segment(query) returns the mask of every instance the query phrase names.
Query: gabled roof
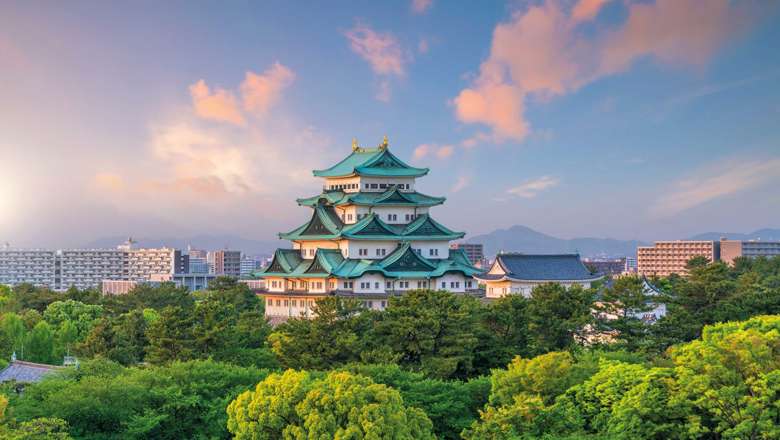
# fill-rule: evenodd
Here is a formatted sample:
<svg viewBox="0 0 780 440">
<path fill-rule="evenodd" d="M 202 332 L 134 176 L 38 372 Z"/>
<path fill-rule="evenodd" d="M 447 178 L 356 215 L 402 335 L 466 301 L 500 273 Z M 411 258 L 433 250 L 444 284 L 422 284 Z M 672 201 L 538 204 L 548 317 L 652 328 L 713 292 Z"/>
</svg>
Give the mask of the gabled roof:
<svg viewBox="0 0 780 440">
<path fill-rule="evenodd" d="M 412 167 L 402 161 L 390 152 L 388 148 L 381 146 L 375 149 L 354 148 L 351 154 L 341 161 L 331 167 L 326 169 L 313 171 L 314 176 L 321 177 L 346 177 L 355 175 L 368 176 L 416 177 L 418 177 L 428 174 L 429 168 L 418 168 Z"/>
<path fill-rule="evenodd" d="M 258 274 L 261 278 L 274 277 L 299 278 L 324 278 L 328 277 L 347 278 L 357 278 L 366 273 L 374 272 L 380 273 L 389 278 L 428 278 L 439 277 L 447 273 L 460 272 L 467 276 L 472 276 L 480 271 L 470 264 L 462 251 L 452 251 L 448 259 L 427 259 L 412 248 L 410 242 L 399 243 L 399 246 L 382 260 L 358 259 L 344 259 L 339 250 L 319 249 L 313 259 L 300 259 L 297 266 L 288 271 L 277 271 L 267 270 Z M 273 262 L 269 269 L 274 266 Z"/>
<path fill-rule="evenodd" d="M 352 205 L 371 206 L 379 205 L 392 206 L 433 206 L 442 204 L 446 199 L 443 197 L 435 197 L 416 192 L 404 192 L 399 190 L 397 185 L 394 185 L 383 192 L 361 192 L 347 193 L 340 191 L 326 191 L 319 195 L 307 198 L 296 199 L 299 205 L 310 206 L 315 206 L 320 203 L 330 204 L 334 206 Z"/>
<path fill-rule="evenodd" d="M 24 383 L 32 383 L 41 381 L 46 375 L 56 371 L 62 367 L 45 364 L 41 364 L 17 360 L 13 360 L 4 370 L 0 371 L 0 382 L 13 381 Z"/>
<path fill-rule="evenodd" d="M 259 273 L 263 274 L 270 273 L 291 273 L 297 267 L 300 265 L 302 258 L 300 255 L 300 251 L 295 249 L 277 249 L 274 254 L 271 264 Z"/>
<path fill-rule="evenodd" d="M 314 211 L 310 220 L 303 225 L 287 233 L 280 233 L 279 237 L 283 239 L 289 239 L 291 240 L 299 238 L 320 239 L 330 239 L 337 238 L 344 225 L 336 213 L 333 207 L 321 204 L 314 207 Z"/>
<path fill-rule="evenodd" d="M 423 257 L 411 247 L 410 243 L 406 242 L 401 244 L 389 255 L 378 264 L 386 272 L 429 272 L 435 270 L 437 266 L 434 262 L 428 260 Z"/>
<path fill-rule="evenodd" d="M 466 233 L 452 231 L 434 220 L 427 214 L 421 214 L 411 223 L 398 225 L 385 223 L 376 213 L 369 214 L 353 224 L 342 224 L 331 207 L 318 205 L 311 219 L 305 224 L 287 233 L 278 234 L 280 238 L 295 241 L 349 239 L 359 240 L 426 241 L 456 240 L 463 237 Z"/>
<path fill-rule="evenodd" d="M 589 281 L 599 279 L 603 276 L 591 274 L 581 261 L 578 254 L 535 254 L 507 253 L 498 255 L 490 271 L 495 273 L 480 274 L 474 278 L 485 281 L 497 281 L 508 280 L 545 282 L 568 281 Z"/>
</svg>

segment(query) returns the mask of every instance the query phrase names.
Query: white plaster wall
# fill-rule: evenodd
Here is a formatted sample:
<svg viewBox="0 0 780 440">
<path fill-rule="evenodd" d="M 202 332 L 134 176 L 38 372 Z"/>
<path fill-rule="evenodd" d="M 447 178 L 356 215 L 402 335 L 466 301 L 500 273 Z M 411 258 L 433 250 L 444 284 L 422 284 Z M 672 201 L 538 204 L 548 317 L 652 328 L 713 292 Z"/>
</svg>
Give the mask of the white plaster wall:
<svg viewBox="0 0 780 440">
<path fill-rule="evenodd" d="M 339 244 L 335 241 L 306 241 L 302 242 L 298 242 L 294 243 L 295 248 L 301 249 L 301 256 L 306 259 L 312 259 L 316 253 L 316 250 L 320 248 L 327 249 L 339 249 Z"/>
<path fill-rule="evenodd" d="M 452 292 L 465 292 L 465 282 L 466 278 L 462 274 L 458 273 L 448 273 L 443 276 L 436 279 L 435 290 L 446 290 Z M 454 288 L 452 284 L 453 282 L 458 284 Z"/>
<path fill-rule="evenodd" d="M 359 278 L 354 280 L 354 291 L 360 293 L 384 293 L 385 289 L 385 280 L 383 276 L 379 274 L 369 273 L 371 274 L 365 274 Z M 369 287 L 361 287 L 361 283 L 369 283 Z"/>
<path fill-rule="evenodd" d="M 444 259 L 449 257 L 449 242 L 445 241 L 417 241 L 412 243 L 412 248 L 416 250 L 416 249 L 420 249 L 421 252 L 420 255 L 426 258 L 431 259 Z M 438 255 L 431 255 L 430 250 L 433 249 L 437 250 Z"/>
<path fill-rule="evenodd" d="M 343 240 L 343 241 L 347 248 L 347 254 L 349 258 L 370 259 L 383 259 L 393 251 L 397 248 L 398 242 L 394 241 L 380 241 L 358 240 Z M 367 249 L 368 255 L 360 255 L 359 249 Z M 377 249 L 384 249 L 384 255 L 377 255 Z"/>
</svg>

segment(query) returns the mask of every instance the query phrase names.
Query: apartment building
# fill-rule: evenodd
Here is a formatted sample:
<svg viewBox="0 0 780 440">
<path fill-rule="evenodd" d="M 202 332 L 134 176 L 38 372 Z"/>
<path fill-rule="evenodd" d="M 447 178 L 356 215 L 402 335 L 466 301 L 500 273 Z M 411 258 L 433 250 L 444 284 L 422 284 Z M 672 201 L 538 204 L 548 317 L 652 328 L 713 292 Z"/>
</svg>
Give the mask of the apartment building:
<svg viewBox="0 0 780 440">
<path fill-rule="evenodd" d="M 250 277 L 261 268 L 262 263 L 262 259 L 257 256 L 252 257 L 248 256 L 243 256 L 240 261 L 240 278 L 246 278 Z"/>
<path fill-rule="evenodd" d="M 217 275 L 224 276 L 240 277 L 241 273 L 241 251 L 225 250 L 219 250 L 217 251 L 209 252 L 209 265 L 213 264 L 213 273 Z"/>
<path fill-rule="evenodd" d="M 641 246 L 637 248 L 637 272 L 644 276 L 667 276 L 673 274 L 683 275 L 687 273 L 686 266 L 687 262 L 694 257 L 701 256 L 706 258 L 710 261 L 716 261 L 720 259 L 720 243 L 716 241 L 702 240 L 678 240 L 674 241 L 656 241 L 653 246 Z"/>
<path fill-rule="evenodd" d="M 56 250 L 30 249 L 27 250 L 5 247 L 0 249 L 0 284 L 13 285 L 27 283 L 40 287 L 55 286 Z"/>
<path fill-rule="evenodd" d="M 733 264 L 735 258 L 740 257 L 744 257 L 753 258 L 762 256 L 767 257 L 771 257 L 780 255 L 780 241 L 744 240 L 729 240 L 723 237 L 720 241 L 721 256 L 721 260 L 729 264 Z"/>
<path fill-rule="evenodd" d="M 71 287 L 82 289 L 96 288 L 102 285 L 103 280 L 128 281 L 140 281 L 149 280 L 153 275 L 164 274 L 187 273 L 189 270 L 188 257 L 177 250 L 169 248 L 147 249 L 132 249 L 132 242 L 128 242 L 113 249 L 91 249 L 29 250 L 6 247 L 0 249 L 0 284 L 15 285 L 25 283 L 29 283 L 39 287 L 47 287 L 56 291 L 64 291 Z"/>
</svg>

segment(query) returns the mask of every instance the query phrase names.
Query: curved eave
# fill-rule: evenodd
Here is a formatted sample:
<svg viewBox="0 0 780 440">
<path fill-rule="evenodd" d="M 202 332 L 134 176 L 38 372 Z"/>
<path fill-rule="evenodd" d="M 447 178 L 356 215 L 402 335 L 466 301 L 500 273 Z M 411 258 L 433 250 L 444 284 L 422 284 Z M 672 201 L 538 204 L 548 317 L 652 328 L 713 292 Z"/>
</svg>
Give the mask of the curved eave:
<svg viewBox="0 0 780 440">
<path fill-rule="evenodd" d="M 480 281 L 491 282 L 513 281 L 514 282 L 537 283 L 571 283 L 592 282 L 600 280 L 604 278 L 604 276 L 600 276 L 596 277 L 580 279 L 567 279 L 553 280 L 545 279 L 541 280 L 537 279 L 535 280 L 515 278 L 506 275 L 499 278 L 483 278 L 478 275 L 473 275 L 474 278 Z"/>
<path fill-rule="evenodd" d="M 403 168 L 395 170 L 373 169 L 370 167 L 357 167 L 352 175 L 352 176 L 371 177 L 421 177 L 426 175 L 431 171 L 427 168 Z M 331 176 L 334 177 L 341 177 L 339 176 Z"/>
<path fill-rule="evenodd" d="M 466 234 L 464 233 L 443 236 L 435 235 L 437 236 L 425 236 L 403 235 L 378 235 L 374 236 L 366 235 L 360 235 L 342 234 L 341 238 L 345 239 L 363 241 L 450 241 L 460 239 Z"/>
</svg>

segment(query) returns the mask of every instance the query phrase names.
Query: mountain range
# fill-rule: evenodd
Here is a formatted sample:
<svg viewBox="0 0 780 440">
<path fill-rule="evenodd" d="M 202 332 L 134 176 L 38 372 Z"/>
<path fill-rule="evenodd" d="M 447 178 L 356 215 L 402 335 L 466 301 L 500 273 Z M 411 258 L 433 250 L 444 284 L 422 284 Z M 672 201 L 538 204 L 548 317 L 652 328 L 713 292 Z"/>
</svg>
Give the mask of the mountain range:
<svg viewBox="0 0 780 440">
<path fill-rule="evenodd" d="M 491 257 L 500 251 L 509 251 L 529 253 L 578 253 L 584 257 L 619 257 L 636 254 L 636 247 L 651 244 L 637 240 L 623 240 L 608 238 L 598 238 L 590 237 L 565 239 L 552 236 L 521 225 L 516 225 L 506 229 L 499 229 L 486 234 L 473 236 L 466 240 L 467 243 L 483 243 L 486 256 Z M 288 242 L 277 240 L 254 240 L 228 234 L 220 235 L 199 235 L 187 237 L 169 237 L 157 238 L 149 237 L 133 238 L 139 247 L 161 247 L 166 246 L 185 250 L 189 244 L 192 248 L 209 250 L 229 248 L 238 250 L 251 255 L 271 255 L 277 247 L 290 247 Z M 722 237 L 738 240 L 748 240 L 755 239 L 780 241 L 780 229 L 765 228 L 749 233 L 705 232 L 688 238 L 698 240 L 718 240 Z M 86 248 L 114 248 L 128 238 L 116 236 L 102 238 L 86 244 Z"/>
<path fill-rule="evenodd" d="M 500 251 L 511 251 L 529 253 L 578 253 L 584 257 L 618 257 L 636 255 L 636 247 L 651 244 L 637 240 L 622 240 L 607 238 L 584 238 L 562 239 L 536 231 L 525 226 L 516 225 L 506 229 L 501 229 L 485 234 L 471 237 L 465 242 L 470 243 L 483 243 L 485 255 L 491 257 Z M 688 238 L 695 240 L 718 240 L 722 237 L 737 240 L 750 240 L 755 239 L 780 241 L 780 229 L 770 229 L 766 228 L 749 233 L 737 233 L 709 232 L 696 235 Z"/>
</svg>

